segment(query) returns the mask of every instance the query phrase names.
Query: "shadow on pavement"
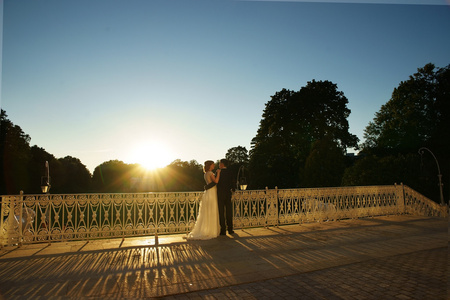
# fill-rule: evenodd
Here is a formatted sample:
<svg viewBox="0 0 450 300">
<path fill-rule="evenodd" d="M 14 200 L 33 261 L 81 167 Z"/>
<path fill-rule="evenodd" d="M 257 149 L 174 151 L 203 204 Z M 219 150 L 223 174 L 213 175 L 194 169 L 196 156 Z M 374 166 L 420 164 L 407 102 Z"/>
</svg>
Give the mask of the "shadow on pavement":
<svg viewBox="0 0 450 300">
<path fill-rule="evenodd" d="M 44 297 L 81 297 L 134 298 L 155 297 L 223 287 L 320 270 L 423 250 L 439 248 L 447 245 L 447 220 L 406 216 L 397 216 L 288 226 L 237 230 L 236 234 L 207 241 L 184 241 L 181 235 L 168 237 L 157 245 L 148 245 L 147 238 L 133 238 L 111 242 L 97 240 L 92 242 L 70 242 L 63 245 L 28 245 L 22 249 L 4 250 L 0 253 L 0 295 L 7 299 L 17 296 L 29 298 Z"/>
</svg>

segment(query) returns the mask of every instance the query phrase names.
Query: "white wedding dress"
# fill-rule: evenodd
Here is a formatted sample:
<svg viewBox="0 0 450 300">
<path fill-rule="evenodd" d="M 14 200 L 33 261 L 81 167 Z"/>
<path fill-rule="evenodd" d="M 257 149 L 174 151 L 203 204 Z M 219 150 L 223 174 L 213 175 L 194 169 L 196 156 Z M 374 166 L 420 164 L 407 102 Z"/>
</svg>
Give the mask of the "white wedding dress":
<svg viewBox="0 0 450 300">
<path fill-rule="evenodd" d="M 215 186 L 205 191 L 200 202 L 199 213 L 196 222 L 192 231 L 187 235 L 187 239 L 192 240 L 203 240 L 215 238 L 220 235 L 220 227 L 218 209 L 217 191 L 217 187 Z M 211 171 L 205 173 L 204 177 L 207 184 L 211 182 Z"/>
</svg>

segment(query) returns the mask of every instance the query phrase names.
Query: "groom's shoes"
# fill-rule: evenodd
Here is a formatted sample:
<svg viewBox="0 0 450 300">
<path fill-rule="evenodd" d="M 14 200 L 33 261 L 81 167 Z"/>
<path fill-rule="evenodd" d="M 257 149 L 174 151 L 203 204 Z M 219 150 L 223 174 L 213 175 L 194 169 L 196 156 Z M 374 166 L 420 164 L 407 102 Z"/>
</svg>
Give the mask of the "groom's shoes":
<svg viewBox="0 0 450 300">
<path fill-rule="evenodd" d="M 220 235 L 226 235 L 226 232 L 224 231 L 222 231 L 221 230 Z"/>
<path fill-rule="evenodd" d="M 228 233 L 231 235 L 235 233 L 233 230 L 229 230 Z"/>
</svg>

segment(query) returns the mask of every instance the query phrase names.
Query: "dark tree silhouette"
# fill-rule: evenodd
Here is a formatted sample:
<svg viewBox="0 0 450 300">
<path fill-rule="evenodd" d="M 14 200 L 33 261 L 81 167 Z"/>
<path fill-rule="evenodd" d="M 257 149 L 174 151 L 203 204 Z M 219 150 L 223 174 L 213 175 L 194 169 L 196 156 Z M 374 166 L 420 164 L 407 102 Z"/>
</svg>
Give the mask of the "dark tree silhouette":
<svg viewBox="0 0 450 300">
<path fill-rule="evenodd" d="M 307 159 L 305 164 L 303 180 L 303 186 L 308 187 L 327 187 L 340 186 L 345 167 L 344 156 L 343 150 L 339 148 L 335 142 L 326 137 L 315 142 Z"/>
<path fill-rule="evenodd" d="M 225 156 L 226 159 L 232 164 L 236 164 L 240 165 L 244 164 L 248 164 L 249 160 L 248 150 L 244 147 L 242 146 L 238 146 L 228 149 L 228 150 Z"/>
<path fill-rule="evenodd" d="M 29 189 L 30 185 L 29 179 L 27 171 L 27 166 L 30 159 L 30 147 L 29 145 L 31 138 L 26 134 L 22 130 L 19 126 L 15 125 L 8 119 L 5 111 L 1 109 L 0 120 L 0 194 L 18 194 L 21 190 L 25 191 Z"/>
<path fill-rule="evenodd" d="M 95 192 L 113 193 L 120 192 L 128 192 L 131 184 L 130 165 L 118 160 L 111 160 L 106 162 L 105 162 L 95 168 L 93 175 L 92 182 L 93 188 Z"/>
<path fill-rule="evenodd" d="M 161 170 L 161 174 L 163 185 L 162 191 L 198 191 L 203 190 L 205 183 L 203 176 L 203 166 L 196 161 L 192 160 L 188 162 L 177 159 L 165 168 Z"/>
<path fill-rule="evenodd" d="M 59 192 L 64 193 L 86 193 L 91 191 L 91 175 L 88 169 L 83 165 L 79 159 L 70 156 L 66 156 L 66 157 L 58 159 L 58 168 L 52 171 L 52 192 L 57 193 Z"/>
<path fill-rule="evenodd" d="M 57 176 L 57 173 L 53 174 L 54 169 L 58 165 L 58 161 L 53 155 L 49 153 L 44 149 L 35 145 L 31 147 L 31 156 L 30 160 L 28 164 L 28 172 L 30 179 L 30 189 L 26 192 L 36 194 L 41 193 L 41 178 L 46 175 L 45 161 L 49 162 L 50 169 L 52 172 L 50 177 L 55 180 Z M 50 184 L 54 188 L 54 182 L 51 180 Z M 52 187 L 49 192 L 55 192 Z M 56 185 L 56 191 L 58 191 L 58 185 Z"/>
<path fill-rule="evenodd" d="M 334 142 L 343 152 L 350 147 L 357 147 L 358 138 L 349 132 L 348 118 L 350 111 L 347 107 L 348 100 L 343 93 L 337 90 L 337 85 L 329 81 L 317 81 L 313 80 L 296 92 L 284 89 L 276 93 L 266 105 L 257 135 L 251 142 L 252 146 L 250 153 L 250 162 L 249 166 L 252 178 L 252 185 L 260 188 L 277 186 L 281 188 L 291 188 L 300 186 L 306 160 L 311 150 L 313 143 L 326 137 Z"/>
<path fill-rule="evenodd" d="M 442 69 L 436 69 L 434 65 L 430 63 L 421 68 L 406 81 L 402 81 L 394 90 L 390 99 L 376 114 L 374 119 L 366 128 L 364 133 L 365 141 L 362 145 L 363 151 L 380 154 L 390 154 L 416 152 L 422 146 L 438 143 L 447 149 L 446 154 L 450 149 L 450 134 L 448 130 L 450 115 L 449 107 L 450 103 L 450 65 Z"/>
<path fill-rule="evenodd" d="M 343 179 L 343 185 L 362 185 L 404 183 L 434 200 L 439 202 L 438 175 L 437 167 L 433 157 L 426 152 L 422 158 L 418 153 L 419 148 L 426 147 L 432 151 L 439 162 L 443 181 L 449 183 L 450 167 L 450 134 L 449 130 L 450 126 L 450 65 L 443 68 L 437 68 L 430 63 L 421 68 L 406 81 L 402 81 L 394 90 L 390 99 L 376 114 L 374 120 L 366 127 L 364 135 L 365 139 L 361 146 L 364 157 L 356 162 L 354 166 L 347 169 Z M 444 185 L 444 195 L 448 195 L 448 185 Z"/>
</svg>

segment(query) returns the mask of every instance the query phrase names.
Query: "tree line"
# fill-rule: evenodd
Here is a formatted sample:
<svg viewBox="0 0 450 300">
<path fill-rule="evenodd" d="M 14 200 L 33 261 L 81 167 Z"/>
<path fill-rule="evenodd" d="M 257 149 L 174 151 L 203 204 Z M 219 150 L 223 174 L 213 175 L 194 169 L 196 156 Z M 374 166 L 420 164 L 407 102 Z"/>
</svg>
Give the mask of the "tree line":
<svg viewBox="0 0 450 300">
<path fill-rule="evenodd" d="M 422 146 L 431 150 L 437 159 L 444 182 L 444 195 L 449 198 L 450 152 L 450 65 L 443 68 L 437 68 L 430 62 L 397 86 L 394 90 L 390 99 L 384 104 L 364 130 L 364 141 L 360 144 L 357 137 L 350 133 L 347 119 L 351 111 L 347 108 L 348 100 L 335 84 L 328 81 L 312 81 L 298 91 L 283 90 L 276 93 L 266 105 L 258 131 L 251 144 L 249 168 L 252 179 L 252 187 L 261 188 L 265 186 L 282 188 L 381 185 L 397 183 L 404 183 L 433 199 L 439 201 L 438 172 L 436 163 L 432 155 L 426 151 L 421 156 L 418 151 Z M 346 148 L 354 148 L 360 151 L 356 157 L 346 155 Z"/>
<path fill-rule="evenodd" d="M 444 182 L 445 196 L 449 193 L 450 154 L 450 65 L 440 69 L 429 63 L 398 85 L 394 90 L 391 97 L 375 115 L 364 130 L 364 140 L 361 144 L 357 137 L 349 132 L 348 118 L 351 112 L 347 106 L 348 100 L 333 82 L 312 80 L 297 91 L 284 89 L 275 93 L 265 106 L 257 133 L 251 142 L 251 150 L 238 146 L 229 149 L 225 157 L 231 161 L 230 168 L 237 174 L 240 166 L 244 166 L 249 188 L 256 189 L 268 187 L 289 188 L 391 184 L 403 182 L 434 200 L 439 200 L 437 168 L 433 157 L 428 153 L 418 154 L 419 148 L 426 147 L 431 150 L 438 160 Z M 40 178 L 44 173 L 44 162 L 49 161 L 52 181 L 51 193 L 120 192 L 177 191 L 197 191 L 203 189 L 202 165 L 195 160 L 187 161 L 176 160 L 164 168 L 151 172 L 146 172 L 138 165 L 115 160 L 102 163 L 91 174 L 79 159 L 69 156 L 59 159 L 37 146 L 30 146 L 31 138 L 7 118 L 6 112 L 2 110 L 0 132 L 0 194 L 15 194 L 22 190 L 28 193 L 40 193 Z M 349 148 L 360 150 L 357 156 L 346 155 Z"/>
</svg>

